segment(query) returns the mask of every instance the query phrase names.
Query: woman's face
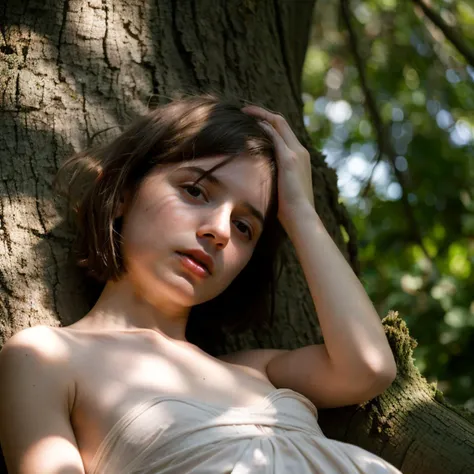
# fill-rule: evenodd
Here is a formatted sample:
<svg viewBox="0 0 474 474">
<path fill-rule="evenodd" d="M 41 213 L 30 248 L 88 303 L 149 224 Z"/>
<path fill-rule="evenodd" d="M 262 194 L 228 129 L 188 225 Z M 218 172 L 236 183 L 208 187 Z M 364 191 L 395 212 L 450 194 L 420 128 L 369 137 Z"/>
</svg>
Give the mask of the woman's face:
<svg viewBox="0 0 474 474">
<path fill-rule="evenodd" d="M 219 156 L 174 164 L 157 166 L 144 180 L 125 212 L 122 231 L 123 239 L 122 249 L 127 275 L 140 295 L 151 303 L 167 300 L 173 305 L 189 307 L 212 299 L 224 291 L 249 261 L 263 229 L 263 217 L 268 209 L 271 192 L 271 174 L 268 159 L 238 156 L 195 185 L 192 185 L 203 173 L 222 161 L 226 156 Z M 200 265 L 196 258 L 208 267 Z"/>
</svg>

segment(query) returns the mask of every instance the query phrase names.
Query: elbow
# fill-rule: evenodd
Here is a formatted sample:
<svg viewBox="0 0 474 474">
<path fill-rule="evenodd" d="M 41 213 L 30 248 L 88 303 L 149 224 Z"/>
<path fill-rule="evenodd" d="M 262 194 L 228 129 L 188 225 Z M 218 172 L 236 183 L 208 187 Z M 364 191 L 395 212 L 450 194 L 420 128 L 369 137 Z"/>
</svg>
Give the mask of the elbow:
<svg viewBox="0 0 474 474">
<path fill-rule="evenodd" d="M 366 366 L 369 378 L 378 382 L 381 386 L 385 385 L 387 389 L 392 383 L 395 379 L 397 375 L 397 367 L 395 359 L 391 351 L 387 351 L 387 354 L 379 354 L 378 357 L 372 357 L 366 364 Z"/>
<path fill-rule="evenodd" d="M 372 399 L 380 395 L 390 387 L 394 381 L 397 375 L 397 367 L 395 361 L 393 357 L 383 360 L 379 359 L 378 364 L 367 364 L 363 373 L 364 375 L 359 379 L 365 381 L 361 385 L 361 393 L 365 401 Z"/>
<path fill-rule="evenodd" d="M 389 366 L 383 371 L 377 375 L 377 377 L 379 381 L 380 386 L 382 387 L 382 391 L 384 391 L 391 386 L 395 379 L 397 375 L 397 368 L 395 362 L 394 364 Z"/>
<path fill-rule="evenodd" d="M 373 398 L 381 394 L 387 390 L 391 386 L 395 379 L 397 375 L 397 366 L 394 360 L 375 370 L 371 371 L 370 379 L 371 381 L 369 391 L 369 399 Z"/>
<path fill-rule="evenodd" d="M 395 360 L 392 360 L 392 361 L 387 368 L 385 376 L 386 376 L 387 380 L 389 380 L 389 385 L 391 385 L 396 378 L 397 374 L 397 366 Z"/>
<path fill-rule="evenodd" d="M 383 380 L 385 380 L 387 384 L 387 388 L 392 384 L 395 379 L 397 375 L 397 367 L 395 359 L 392 352 L 389 356 L 379 371 L 379 377 Z"/>
<path fill-rule="evenodd" d="M 346 405 L 357 405 L 365 403 L 381 395 L 391 386 L 395 379 L 397 374 L 397 367 L 394 360 L 388 363 L 382 364 L 377 364 L 376 368 L 372 365 L 368 364 L 364 364 L 363 369 L 353 370 L 350 376 L 342 377 L 344 381 L 348 398 Z"/>
</svg>

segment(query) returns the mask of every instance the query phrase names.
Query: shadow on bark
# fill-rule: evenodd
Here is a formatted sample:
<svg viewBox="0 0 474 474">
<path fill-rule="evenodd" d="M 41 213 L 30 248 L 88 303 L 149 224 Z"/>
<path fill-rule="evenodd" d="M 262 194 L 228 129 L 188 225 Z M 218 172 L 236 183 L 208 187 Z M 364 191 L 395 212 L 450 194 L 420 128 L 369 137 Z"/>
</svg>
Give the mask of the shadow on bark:
<svg viewBox="0 0 474 474">
<path fill-rule="evenodd" d="M 6 132 L 0 140 L 0 197 L 3 201 L 0 223 L 3 230 L 2 239 L 11 256 L 6 267 L 2 269 L 2 287 L 6 293 L 5 304 L 0 306 L 0 317 L 4 324 L 0 328 L 0 339 L 4 341 L 12 334 L 3 334 L 4 327 L 20 328 L 35 324 L 35 315 L 42 311 L 58 317 L 65 323 L 70 323 L 85 314 L 84 297 L 90 293 L 81 272 L 71 260 L 70 250 L 74 238 L 73 231 L 66 219 L 57 219 L 65 214 L 65 202 L 53 191 L 52 184 L 60 159 L 74 152 L 72 147 L 64 142 L 63 138 L 52 130 L 39 130 L 34 128 L 32 121 L 26 122 L 21 118 L 23 114 L 3 113 L 0 119 L 0 126 Z M 35 295 L 37 281 L 41 282 L 43 294 L 39 300 Z M 55 155 L 61 149 L 61 157 Z M 23 216 L 19 221 L 17 216 Z"/>
</svg>

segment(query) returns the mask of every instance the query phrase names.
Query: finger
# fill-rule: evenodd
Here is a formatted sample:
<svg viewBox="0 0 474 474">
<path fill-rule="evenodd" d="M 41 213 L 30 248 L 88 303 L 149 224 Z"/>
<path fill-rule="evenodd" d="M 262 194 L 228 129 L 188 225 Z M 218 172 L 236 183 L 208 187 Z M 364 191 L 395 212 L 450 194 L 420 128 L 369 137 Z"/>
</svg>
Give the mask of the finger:
<svg viewBox="0 0 474 474">
<path fill-rule="evenodd" d="M 285 156 L 291 151 L 284 140 L 280 135 L 273 127 L 273 126 L 268 123 L 264 122 L 260 122 L 260 124 L 270 135 L 273 141 L 275 147 L 277 164 L 280 165 L 281 157 Z"/>
<path fill-rule="evenodd" d="M 284 117 L 279 114 L 273 113 L 261 107 L 250 105 L 252 106 L 247 106 L 241 109 L 243 112 L 266 121 L 272 125 L 280 134 L 285 141 L 288 147 L 295 150 L 302 147 L 302 146 L 298 139 Z"/>
</svg>

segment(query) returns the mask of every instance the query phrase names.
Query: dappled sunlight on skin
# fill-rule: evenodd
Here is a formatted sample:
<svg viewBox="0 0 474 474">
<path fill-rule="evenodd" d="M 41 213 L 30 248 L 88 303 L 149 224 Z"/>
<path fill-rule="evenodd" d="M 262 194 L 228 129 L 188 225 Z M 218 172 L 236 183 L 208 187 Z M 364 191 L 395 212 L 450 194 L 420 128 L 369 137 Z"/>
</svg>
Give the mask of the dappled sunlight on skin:
<svg viewBox="0 0 474 474">
<path fill-rule="evenodd" d="M 68 470 L 68 468 L 61 459 L 61 455 L 57 450 L 66 449 L 75 449 L 74 445 L 64 438 L 57 435 L 50 435 L 46 436 L 43 436 L 35 443 L 30 447 L 28 455 L 36 459 L 36 462 L 41 462 L 41 459 L 47 459 L 54 456 L 57 460 L 57 465 L 60 470 L 54 472 L 65 473 L 78 472 L 75 470 L 78 466 L 74 466 L 74 471 Z"/>
<path fill-rule="evenodd" d="M 138 331 L 109 331 L 105 334 L 77 329 L 62 328 L 58 330 L 64 335 L 68 346 L 76 356 L 71 365 L 78 376 L 79 405 L 76 410 L 88 409 L 91 420 L 104 413 L 104 426 L 97 430 L 97 437 L 100 430 L 103 437 L 120 415 L 137 403 L 163 395 L 183 397 L 221 406 L 237 406 L 252 405 L 275 388 L 261 379 L 253 379 L 254 391 L 247 389 L 244 399 L 240 387 L 254 377 L 251 369 L 241 369 L 214 358 L 186 343 L 170 341 L 155 335 L 152 330 Z M 93 430 L 91 426 L 87 426 L 88 433 Z M 196 363 L 200 366 L 202 370 L 196 370 Z M 80 402 L 88 404 L 82 407 Z"/>
<path fill-rule="evenodd" d="M 64 396 L 63 403 L 58 407 L 58 411 L 71 406 L 70 385 L 64 376 L 68 371 L 73 355 L 67 342 L 54 330 L 45 326 L 38 326 L 25 329 L 14 335 L 15 346 L 11 349 L 18 353 L 17 368 L 29 371 L 34 380 L 24 380 L 22 386 L 28 397 L 36 397 L 28 403 L 24 404 L 26 397 L 22 396 L 20 401 L 11 398 L 8 409 L 13 412 L 21 411 L 28 420 L 33 419 L 47 421 L 36 412 L 36 402 L 45 397 L 45 393 L 51 390 L 50 383 L 57 383 L 59 378 L 62 386 L 58 386 Z M 44 432 L 36 427 L 28 431 L 28 445 L 23 447 L 28 453 L 23 459 L 31 459 L 35 458 L 35 462 L 42 463 L 53 468 L 52 459 L 55 467 L 54 472 L 73 472 L 71 467 L 69 471 L 67 469 L 71 459 L 69 456 L 75 451 L 72 441 L 64 436 L 63 427 L 55 423 L 50 424 L 48 419 Z M 14 457 L 17 446 L 8 446 L 8 431 L 17 429 L 7 425 L 1 428 L 6 437 L 2 442 L 2 448 Z M 32 472 L 27 466 L 23 466 L 26 472 Z M 24 427 L 25 418 L 18 425 Z M 38 374 L 44 375 L 41 379 L 34 376 Z"/>
<path fill-rule="evenodd" d="M 71 360 L 72 354 L 70 348 L 65 340 L 56 332 L 45 326 L 39 326 L 35 335 L 42 340 L 38 352 L 39 357 L 49 364 L 56 364 L 58 360 L 66 364 Z"/>
<path fill-rule="evenodd" d="M 158 356 L 153 358 L 153 360 L 145 359 L 141 360 L 140 356 L 135 358 L 137 359 L 134 363 L 136 366 L 136 372 L 130 374 L 130 378 L 127 382 L 134 385 L 141 382 L 143 372 L 144 373 L 152 373 L 155 371 L 159 371 L 161 377 L 169 381 L 172 386 L 177 388 L 177 391 L 180 392 L 186 386 L 185 381 L 186 380 L 178 367 L 172 365 L 165 356 Z"/>
<path fill-rule="evenodd" d="M 262 386 L 269 387 L 261 381 L 252 396 L 243 401 L 240 389 L 249 375 L 231 370 L 232 366 L 211 357 L 187 343 L 175 342 L 158 337 L 151 330 L 139 331 L 109 331 L 103 334 L 98 331 L 62 328 L 54 330 L 54 334 L 50 336 L 51 352 L 60 347 L 62 356 L 70 362 L 71 374 L 76 375 L 77 391 L 72 422 L 81 455 L 86 464 L 90 462 L 96 450 L 115 423 L 137 404 L 165 395 L 184 398 L 222 406 L 250 405 L 262 398 Z M 206 366 L 200 373 L 192 367 L 195 360 L 204 358 Z M 222 387 L 234 387 L 230 391 Z"/>
<path fill-rule="evenodd" d="M 104 386 L 104 399 L 112 403 L 113 398 L 120 404 L 122 394 L 128 398 L 133 397 L 134 393 L 139 395 L 141 400 L 150 396 L 169 394 L 194 398 L 200 397 L 203 401 L 221 403 L 222 399 L 228 397 L 229 390 L 220 390 L 219 387 L 233 387 L 238 388 L 239 384 L 231 370 L 225 367 L 224 363 L 203 354 L 200 350 L 180 344 L 171 342 L 170 354 L 164 353 L 165 347 L 155 348 L 155 344 L 146 335 L 143 340 L 140 354 L 135 347 L 128 349 L 124 344 L 113 349 L 108 349 L 104 355 L 110 360 L 105 365 L 111 368 L 121 367 L 121 374 L 114 385 Z M 219 385 L 214 385 L 214 377 L 201 376 L 188 361 L 193 358 L 202 358 L 209 367 L 202 370 L 203 375 L 218 371 Z M 196 393 L 196 385 L 203 391 L 207 388 L 212 390 L 212 398 L 207 394 Z M 146 346 L 151 342 L 150 347 Z M 149 336 L 153 339 L 153 335 Z"/>
<path fill-rule="evenodd" d="M 128 199 L 123 211 L 124 217 L 123 230 L 125 266 L 134 283 L 154 306 L 161 307 L 169 301 L 175 306 L 193 306 L 210 300 L 223 292 L 249 261 L 261 230 L 261 224 L 248 208 L 252 206 L 264 216 L 269 205 L 271 190 L 271 175 L 268 163 L 264 160 L 243 155 L 237 157 L 212 172 L 213 180 L 219 180 L 219 185 L 204 177 L 198 184 L 203 197 L 192 197 L 184 190 L 200 177 L 201 172 L 191 171 L 190 166 L 199 167 L 205 171 L 224 162 L 226 156 L 218 156 L 187 161 L 176 165 L 157 166 L 145 179 L 133 199 Z M 198 283 L 194 277 L 177 265 L 175 251 L 200 247 L 215 259 L 216 274 Z M 235 219 L 244 220 L 249 229 L 253 229 L 254 239 L 248 239 L 236 229 Z M 142 322 L 138 322 L 136 326 L 147 326 Z M 209 236 L 218 233 L 213 239 Z M 166 299 L 162 296 L 166 290 Z"/>
</svg>

